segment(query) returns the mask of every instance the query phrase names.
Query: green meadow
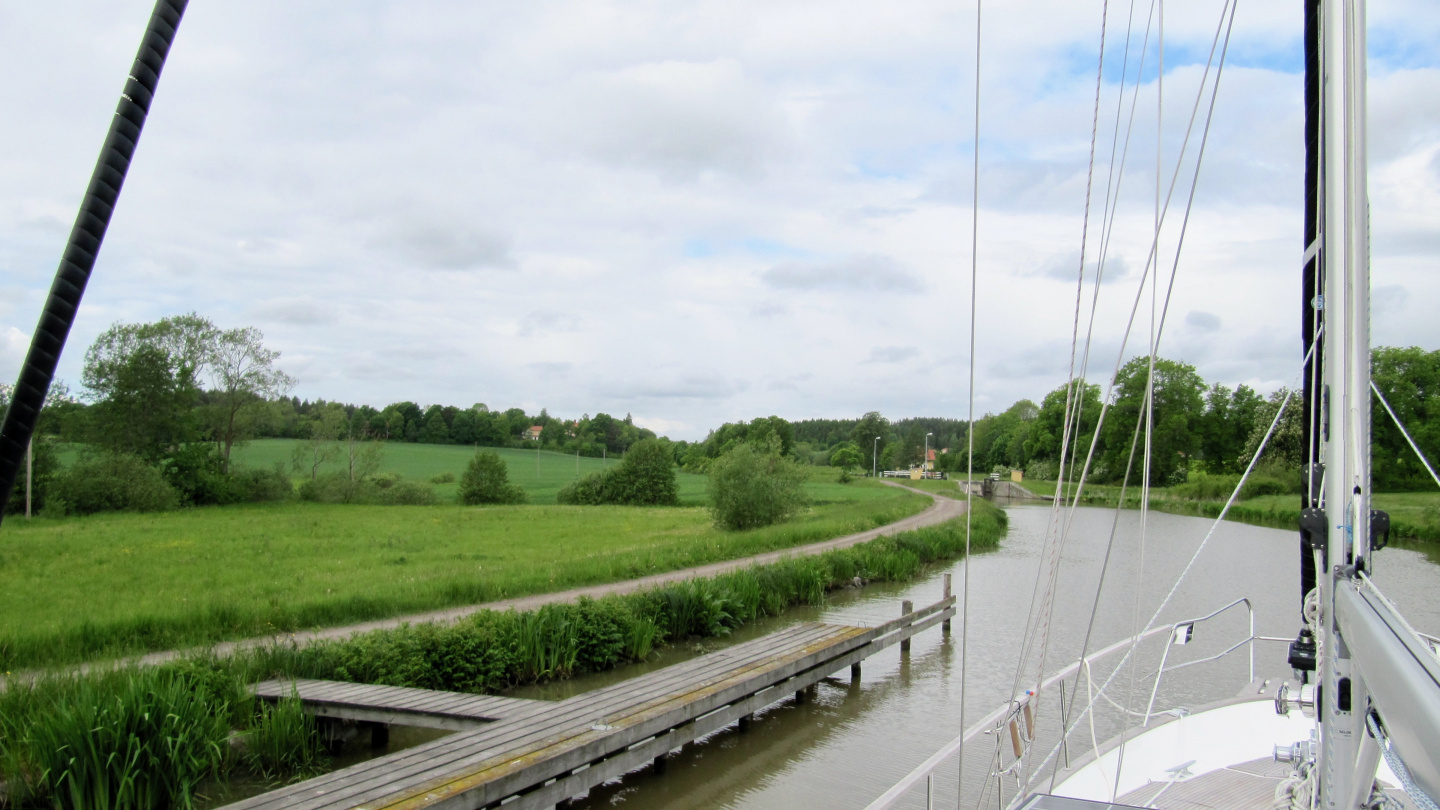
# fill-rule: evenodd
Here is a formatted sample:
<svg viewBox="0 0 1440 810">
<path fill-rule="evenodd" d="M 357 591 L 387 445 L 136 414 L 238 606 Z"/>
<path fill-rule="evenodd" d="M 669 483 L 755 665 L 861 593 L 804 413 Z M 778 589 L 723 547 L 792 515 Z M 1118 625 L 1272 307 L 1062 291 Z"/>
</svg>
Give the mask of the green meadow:
<svg viewBox="0 0 1440 810">
<path fill-rule="evenodd" d="M 558 489 L 580 477 L 618 464 L 620 460 L 582 457 L 554 452 L 512 448 L 483 448 L 498 454 L 507 464 L 511 481 L 525 488 L 533 504 L 554 504 Z M 477 449 L 469 446 L 391 442 L 384 445 L 380 472 L 399 474 L 403 479 L 425 482 L 449 472 L 457 481 Z M 308 477 L 308 471 L 297 473 L 290 467 L 292 452 L 298 441 L 289 439 L 261 439 L 234 449 L 232 459 L 234 464 L 247 467 L 271 468 L 278 464 L 298 483 Z M 706 476 L 678 473 L 681 501 L 684 505 L 702 505 L 705 501 Z M 433 483 L 436 493 L 443 501 L 456 498 L 458 483 Z M 338 460 L 321 465 L 319 472 L 344 470 L 342 462 Z"/>
<path fill-rule="evenodd" d="M 705 507 L 570 507 L 553 505 L 554 492 L 574 474 L 574 457 L 540 453 L 540 475 L 534 475 L 535 452 L 503 451 L 516 481 L 531 490 L 534 505 L 497 507 L 332 505 L 297 502 L 199 508 L 153 514 L 113 513 L 53 520 L 9 518 L 0 550 L 0 670 L 68 663 L 360 621 L 620 580 L 814 542 L 878 526 L 920 512 L 931 502 L 924 496 L 864 479 L 843 486 L 817 474 L 805 485 L 813 503 L 802 515 L 786 523 L 743 533 L 716 530 Z M 387 449 L 386 467 L 412 478 L 461 469 L 473 449 L 396 444 Z M 288 442 L 256 442 L 244 450 L 244 464 L 289 457 Z M 703 476 L 681 476 L 690 504 L 703 499 Z M 600 460 L 581 459 L 581 473 L 600 468 Z"/>
</svg>

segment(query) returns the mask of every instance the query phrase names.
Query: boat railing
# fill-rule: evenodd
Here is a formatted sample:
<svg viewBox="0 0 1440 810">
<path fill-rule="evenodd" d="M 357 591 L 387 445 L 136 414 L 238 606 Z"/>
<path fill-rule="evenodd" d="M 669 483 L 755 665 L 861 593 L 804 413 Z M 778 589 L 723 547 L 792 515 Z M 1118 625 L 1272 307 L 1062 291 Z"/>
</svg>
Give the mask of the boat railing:
<svg viewBox="0 0 1440 810">
<path fill-rule="evenodd" d="M 1205 615 L 1155 627 L 1116 642 L 1102 649 L 1086 655 L 1023 691 L 1013 699 L 988 713 L 942 747 L 867 806 L 866 810 L 881 810 L 892 807 L 912 790 L 924 782 L 928 808 L 934 793 L 934 776 L 937 769 L 959 753 L 965 745 L 984 735 L 1000 734 L 1008 728 L 1013 743 L 1018 750 L 1021 738 L 1020 723 L 1026 724 L 1025 738 L 1033 738 L 1033 718 L 1026 713 L 1032 699 L 1044 691 L 1059 685 L 1062 711 L 1065 704 L 1064 680 L 1083 670 L 1090 695 L 1089 703 L 1081 713 L 1073 718 L 1076 723 L 1102 698 L 1108 699 L 1103 683 L 1097 693 L 1094 689 L 1093 665 L 1150 639 L 1167 634 L 1169 639 L 1154 678 L 1154 683 L 1143 721 L 1148 724 L 1153 715 L 1160 682 L 1164 674 L 1226 657 L 1242 647 L 1249 646 L 1249 680 L 1254 681 L 1254 642 L 1288 642 L 1292 639 L 1255 635 L 1253 606 L 1248 598 L 1240 598 Z M 1192 639 L 1196 626 L 1217 618 L 1243 605 L 1247 614 L 1248 632 L 1245 637 L 1215 655 L 1171 665 L 1168 660 L 1171 647 L 1187 644 Z M 1138 712 L 1126 712 L 1135 716 L 1143 716 Z"/>
</svg>

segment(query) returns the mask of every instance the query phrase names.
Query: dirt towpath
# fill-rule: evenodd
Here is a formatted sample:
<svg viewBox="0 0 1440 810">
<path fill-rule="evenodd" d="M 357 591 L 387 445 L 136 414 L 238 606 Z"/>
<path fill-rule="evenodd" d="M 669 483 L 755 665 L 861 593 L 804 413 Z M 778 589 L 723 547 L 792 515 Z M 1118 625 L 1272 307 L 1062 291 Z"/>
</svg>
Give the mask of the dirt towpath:
<svg viewBox="0 0 1440 810">
<path fill-rule="evenodd" d="M 208 649 L 218 656 L 227 656 L 239 651 L 276 644 L 304 646 L 319 640 L 337 639 L 376 630 L 396 628 L 408 624 L 436 623 L 450 624 L 481 610 L 532 610 L 546 604 L 574 602 L 582 597 L 597 598 L 612 594 L 624 594 L 674 582 L 713 576 L 753 565 L 770 563 L 789 557 L 812 555 L 869 541 L 879 537 L 937 524 L 963 515 L 967 509 L 965 501 L 948 498 L 890 482 L 885 483 L 932 497 L 934 503 L 923 512 L 878 528 L 808 545 L 627 580 L 422 613 L 357 624 L 218 643 L 207 648 L 155 652 L 129 660 L 142 665 L 154 665 L 164 663 L 200 649 Z M 34 678 L 39 673 L 16 673 L 0 682 L 0 689 L 4 688 L 6 680 L 26 680 Z M 84 672 L 98 665 L 89 664 L 71 668 L 71 672 Z"/>
</svg>

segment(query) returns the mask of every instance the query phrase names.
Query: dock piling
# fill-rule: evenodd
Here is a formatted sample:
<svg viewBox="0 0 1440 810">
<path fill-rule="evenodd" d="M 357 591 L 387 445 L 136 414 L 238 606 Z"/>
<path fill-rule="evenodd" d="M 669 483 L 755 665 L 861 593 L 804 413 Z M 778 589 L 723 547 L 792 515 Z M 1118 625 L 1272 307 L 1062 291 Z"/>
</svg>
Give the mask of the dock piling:
<svg viewBox="0 0 1440 810">
<path fill-rule="evenodd" d="M 943 590 L 942 599 L 949 599 L 952 595 L 952 574 L 948 572 L 943 575 Z M 942 623 L 942 634 L 946 636 L 950 635 L 951 631 L 951 620 L 947 618 Z"/>
<path fill-rule="evenodd" d="M 913 604 L 911 600 L 904 600 L 902 603 L 901 616 L 904 617 L 913 612 Z M 910 639 L 908 636 L 900 641 L 900 652 L 903 654 L 909 652 L 911 647 Z"/>
</svg>

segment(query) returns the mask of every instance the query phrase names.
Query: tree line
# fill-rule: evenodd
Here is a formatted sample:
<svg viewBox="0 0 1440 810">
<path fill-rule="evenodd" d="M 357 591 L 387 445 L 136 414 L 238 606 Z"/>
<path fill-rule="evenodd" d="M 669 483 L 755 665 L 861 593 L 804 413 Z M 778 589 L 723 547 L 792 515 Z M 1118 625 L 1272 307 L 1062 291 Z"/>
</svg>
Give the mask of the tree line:
<svg viewBox="0 0 1440 810">
<path fill-rule="evenodd" d="M 1248 466 L 1283 402 L 1290 399 L 1258 464 L 1266 475 L 1296 481 L 1305 462 L 1301 394 L 1283 388 L 1264 397 L 1248 385 L 1229 386 L 1205 381 L 1191 364 L 1159 357 L 1154 364 L 1150 481 L 1155 486 L 1182 484 L 1194 473 L 1236 476 Z M 988 413 L 974 422 L 974 471 L 980 474 L 1021 469 L 1031 478 L 1053 479 L 1059 476 L 1067 400 L 1071 400 L 1071 435 L 1066 461 L 1079 457 L 1073 474 L 1090 458 L 1089 479 L 1104 483 L 1128 479 L 1136 483 L 1142 475 L 1139 450 L 1131 461 L 1131 448 L 1143 410 L 1150 373 L 1149 357 L 1137 357 L 1124 364 L 1115 378 L 1109 408 L 1101 425 L 1102 389 L 1087 381 L 1058 386 L 1037 402 L 1023 398 L 999 413 Z M 817 419 L 789 422 L 774 416 L 722 425 L 678 456 L 685 469 L 703 473 L 708 462 L 751 435 L 776 435 L 784 454 L 800 462 L 858 468 L 903 469 L 922 463 L 927 433 L 937 469 L 958 472 L 967 470 L 969 427 L 963 419 L 911 418 L 890 421 L 876 411 L 855 419 Z M 1440 457 L 1440 352 L 1413 347 L 1378 347 L 1372 350 L 1372 380 L 1433 466 Z M 1425 489 L 1434 481 L 1377 397 L 1372 400 L 1372 458 L 1374 487 L 1390 491 Z"/>
</svg>

